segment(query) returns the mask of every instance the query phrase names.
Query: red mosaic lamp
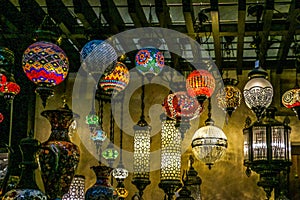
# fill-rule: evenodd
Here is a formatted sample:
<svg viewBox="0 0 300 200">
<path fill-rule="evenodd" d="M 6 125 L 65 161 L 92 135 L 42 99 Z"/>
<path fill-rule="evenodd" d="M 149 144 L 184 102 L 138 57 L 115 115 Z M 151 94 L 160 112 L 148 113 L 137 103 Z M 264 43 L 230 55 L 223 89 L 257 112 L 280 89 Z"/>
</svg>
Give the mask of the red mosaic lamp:
<svg viewBox="0 0 300 200">
<path fill-rule="evenodd" d="M 215 89 L 215 80 L 213 76 L 209 71 L 201 69 L 197 70 L 195 70 L 191 72 L 188 76 L 186 80 L 186 86 L 187 92 L 190 96 L 195 97 L 197 98 L 198 102 L 202 105 L 205 100 L 210 97 L 211 97 Z"/>
<path fill-rule="evenodd" d="M 53 87 L 63 82 L 68 74 L 69 66 L 69 62 L 68 58 L 65 53 L 60 47 L 53 43 L 44 41 L 39 41 L 30 45 L 25 51 L 22 58 L 22 66 L 24 71 L 26 75 L 31 81 L 37 85 L 36 91 L 40 96 L 43 102 L 43 105 L 45 108 L 48 97 L 53 96 L 54 92 Z"/>
<path fill-rule="evenodd" d="M 20 92 L 20 87 L 15 81 L 12 75 L 8 78 L 5 74 L 5 73 L 0 72 L 0 94 L 2 94 L 5 100 L 12 101 L 16 95 Z"/>
</svg>

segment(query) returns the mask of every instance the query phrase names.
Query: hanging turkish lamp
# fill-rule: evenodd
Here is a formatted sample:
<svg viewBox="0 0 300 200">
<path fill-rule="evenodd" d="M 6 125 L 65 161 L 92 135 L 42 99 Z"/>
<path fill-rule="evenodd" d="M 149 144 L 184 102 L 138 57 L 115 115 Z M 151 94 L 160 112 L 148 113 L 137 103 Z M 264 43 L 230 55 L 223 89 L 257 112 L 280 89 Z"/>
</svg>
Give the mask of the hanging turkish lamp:
<svg viewBox="0 0 300 200">
<path fill-rule="evenodd" d="M 84 46 L 80 52 L 80 56 L 81 66 L 84 70 L 90 74 L 95 74 L 95 73 L 99 74 L 108 75 L 109 74 L 114 70 L 117 58 L 117 54 L 114 48 L 107 41 L 99 40 L 92 40 L 88 42 L 84 45 Z"/>
<path fill-rule="evenodd" d="M 10 74 L 10 75 L 3 70 L 0 70 L 0 94 L 3 95 L 4 99 L 5 99 L 9 102 L 11 102 L 14 98 L 20 91 L 20 86 L 16 83 L 14 78 L 12 74 Z"/>
<path fill-rule="evenodd" d="M 205 126 L 202 127 L 197 130 L 194 135 L 192 139 L 192 151 L 195 157 L 199 160 L 203 162 L 211 169 L 211 167 L 215 162 L 221 158 L 227 148 L 227 138 L 223 131 L 218 127 L 214 125 L 214 122 L 211 117 L 211 100 L 209 97 L 208 114 L 208 118 L 205 122 Z"/>
<path fill-rule="evenodd" d="M 164 57 L 163 53 L 156 48 L 152 47 L 146 47 L 148 48 L 143 48 L 138 51 L 135 57 L 135 61 L 136 69 L 150 81 L 151 81 L 153 77 L 158 75 L 162 70 L 165 64 Z"/>
<path fill-rule="evenodd" d="M 122 99 L 120 103 L 121 104 L 120 113 L 121 111 L 120 118 L 120 141 L 119 145 L 120 151 L 120 159 L 117 168 L 113 169 L 112 173 L 113 177 L 117 180 L 117 185 L 115 190 L 118 195 L 119 199 L 120 200 L 125 200 L 128 195 L 129 194 L 125 187 L 124 182 L 124 181 L 128 176 L 129 174 L 127 168 L 126 170 L 123 164 L 123 150 L 122 152 L 123 146 L 123 118 L 124 102 L 123 104 L 124 98 L 124 92 L 122 95 Z"/>
<path fill-rule="evenodd" d="M 0 123 L 2 123 L 4 119 L 4 116 L 1 112 L 0 114 Z"/>
<path fill-rule="evenodd" d="M 218 106 L 223 110 L 231 117 L 236 108 L 240 105 L 242 97 L 242 94 L 239 88 L 235 86 L 238 84 L 238 80 L 230 78 L 225 78 L 224 80 L 223 78 L 224 87 L 219 90 L 216 96 L 218 101 Z"/>
<path fill-rule="evenodd" d="M 117 62 L 113 71 L 109 74 L 105 76 L 101 76 L 103 77 L 99 80 L 99 84 L 104 93 L 105 93 L 110 96 L 122 91 L 123 90 L 125 89 L 129 82 L 130 78 L 130 74 L 128 69 L 125 64 L 124 64 L 121 62 Z"/>
<path fill-rule="evenodd" d="M 210 97 L 211 97 L 215 89 L 215 80 L 213 76 L 209 71 L 201 69 L 197 70 L 195 70 L 191 72 L 188 76 L 186 80 L 186 86 L 187 92 L 190 96 L 195 97 L 197 98 L 198 102 L 202 105 L 205 100 Z"/>
<path fill-rule="evenodd" d="M 69 62 L 68 58 L 65 53 L 60 47 L 53 43 L 45 41 L 39 41 L 30 45 L 24 52 L 22 59 L 22 66 L 24 71 L 26 75 L 31 81 L 37 85 L 35 92 L 39 94 L 43 102 L 43 106 L 46 107 L 46 102 L 49 97 L 54 95 L 53 87 L 59 84 L 64 81 L 68 74 L 69 66 Z"/>
<path fill-rule="evenodd" d="M 85 176 L 76 174 L 73 179 L 68 192 L 64 196 L 63 194 L 62 200 L 84 200 L 85 198 Z"/>
<path fill-rule="evenodd" d="M 248 76 L 250 80 L 245 85 L 243 90 L 243 94 L 247 107 L 251 109 L 256 115 L 258 121 L 260 120 L 267 107 L 269 107 L 272 101 L 273 95 L 273 88 L 271 83 L 266 79 L 267 77 L 267 72 L 260 67 L 259 65 L 259 61 L 256 61 L 256 66 L 253 70 L 249 72 Z"/>
<path fill-rule="evenodd" d="M 165 112 L 166 116 L 177 121 L 177 125 L 180 129 L 182 140 L 186 131 L 190 126 L 189 121 L 194 119 L 198 117 L 201 113 L 203 111 L 203 107 L 198 103 L 197 99 L 188 95 L 186 91 L 177 91 L 179 92 L 172 93 L 167 96 L 164 100 L 163 104 L 162 105 Z"/>
<path fill-rule="evenodd" d="M 141 114 L 140 119 L 137 124 L 133 126 L 134 132 L 134 136 L 133 169 L 133 180 L 132 182 L 136 187 L 139 191 L 139 195 L 141 199 L 142 198 L 144 189 L 152 182 L 149 180 L 150 172 L 150 139 L 151 125 L 150 127 L 145 119 L 144 112 L 145 105 L 144 103 L 145 89 L 145 85 L 142 85 L 141 100 Z"/>
</svg>

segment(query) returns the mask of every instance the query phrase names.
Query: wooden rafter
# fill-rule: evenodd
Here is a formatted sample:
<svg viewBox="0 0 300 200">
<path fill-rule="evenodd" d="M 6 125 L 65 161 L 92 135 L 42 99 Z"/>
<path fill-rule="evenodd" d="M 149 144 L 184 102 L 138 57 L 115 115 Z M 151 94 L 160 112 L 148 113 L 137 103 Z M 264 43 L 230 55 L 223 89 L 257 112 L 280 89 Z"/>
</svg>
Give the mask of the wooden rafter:
<svg viewBox="0 0 300 200">
<path fill-rule="evenodd" d="M 167 28 L 172 24 L 172 21 L 170 15 L 169 8 L 167 4 L 166 0 L 155 0 L 155 8 L 156 14 L 160 24 L 160 27 Z"/>
<path fill-rule="evenodd" d="M 300 14 L 300 4 L 298 0 L 293 0 L 291 4 L 289 13 L 288 20 L 289 27 L 287 32 L 283 34 L 281 43 L 279 48 L 278 55 L 279 62 L 278 63 L 276 73 L 281 74 L 283 71 L 283 67 L 287 57 L 290 47 L 291 44 L 294 38 L 294 36 L 296 29 L 298 23 L 296 19 Z"/>
<path fill-rule="evenodd" d="M 244 44 L 245 26 L 246 5 L 246 0 L 239 0 L 238 5 L 238 32 L 237 39 L 237 74 L 240 75 L 242 74 L 243 56 Z"/>
<path fill-rule="evenodd" d="M 131 18 L 132 19 L 135 26 L 136 27 L 145 27 L 149 26 L 149 24 L 146 17 L 140 2 L 139 0 L 127 0 L 128 6 L 128 11 Z"/>
<path fill-rule="evenodd" d="M 95 28 L 97 28 L 98 19 L 96 14 L 92 8 L 87 0 L 73 0 L 74 10 L 74 12 L 83 24 L 86 29 Z"/>
<path fill-rule="evenodd" d="M 220 33 L 219 24 L 219 18 L 218 1 L 216 0 L 210 0 L 211 6 L 211 12 L 212 26 L 212 30 L 214 42 L 215 61 L 215 64 L 218 66 L 216 67 L 221 67 L 222 62 L 221 49 Z"/>
<path fill-rule="evenodd" d="M 273 14 L 274 8 L 274 0 L 267 0 L 265 4 L 265 9 L 263 15 L 262 22 L 263 20 L 263 28 L 261 33 L 260 34 L 261 41 L 259 46 L 260 48 L 259 61 L 260 59 L 260 65 L 264 68 L 266 67 L 265 62 L 269 42 L 268 39 L 272 23 Z"/>
</svg>

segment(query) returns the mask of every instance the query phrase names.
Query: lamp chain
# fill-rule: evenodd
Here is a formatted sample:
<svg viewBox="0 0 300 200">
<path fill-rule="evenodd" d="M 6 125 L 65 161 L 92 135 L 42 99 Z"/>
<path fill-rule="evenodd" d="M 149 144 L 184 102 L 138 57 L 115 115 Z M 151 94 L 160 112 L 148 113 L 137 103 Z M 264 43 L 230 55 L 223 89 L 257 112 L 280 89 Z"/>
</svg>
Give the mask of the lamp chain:
<svg viewBox="0 0 300 200">
<path fill-rule="evenodd" d="M 260 41 L 259 38 L 259 21 L 261 16 L 260 11 L 260 10 L 259 6 L 255 7 L 257 8 L 256 21 L 256 50 L 255 50 L 256 52 L 257 60 L 259 60 L 259 55 L 260 51 L 259 46 Z"/>
<path fill-rule="evenodd" d="M 121 100 L 121 107 L 120 122 L 120 159 L 119 164 L 122 165 L 123 165 L 122 160 L 122 155 L 123 141 L 122 143 L 123 139 L 123 129 L 122 131 L 123 127 L 123 105 L 124 97 L 124 93 L 120 94 L 122 95 Z"/>
<path fill-rule="evenodd" d="M 100 110 L 99 117 L 99 124 L 101 129 L 103 130 L 103 111 L 104 113 L 103 108 L 103 102 L 100 98 L 98 102 Z"/>
<path fill-rule="evenodd" d="M 110 140 L 113 144 L 114 140 L 114 127 L 113 114 L 112 109 L 111 107 L 110 116 Z"/>
<path fill-rule="evenodd" d="M 142 86 L 141 90 L 142 88 L 141 99 L 141 119 L 144 120 L 145 119 L 144 112 L 145 105 L 144 101 L 145 91 L 144 78 L 142 78 Z"/>
<path fill-rule="evenodd" d="M 211 102 L 211 98 L 208 98 L 208 120 L 211 121 L 211 107 L 212 109 Z"/>
</svg>

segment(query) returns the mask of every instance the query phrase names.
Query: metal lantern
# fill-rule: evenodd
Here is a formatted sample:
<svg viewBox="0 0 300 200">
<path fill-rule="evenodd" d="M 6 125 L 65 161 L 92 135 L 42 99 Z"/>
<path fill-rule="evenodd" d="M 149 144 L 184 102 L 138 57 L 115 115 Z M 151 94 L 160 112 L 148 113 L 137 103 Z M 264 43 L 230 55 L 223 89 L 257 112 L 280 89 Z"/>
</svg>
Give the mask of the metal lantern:
<svg viewBox="0 0 300 200">
<path fill-rule="evenodd" d="M 297 88 L 291 89 L 289 90 L 284 93 L 282 97 L 282 103 L 285 107 L 293 110 L 296 114 L 299 120 L 300 120 L 300 89 L 299 87 L 295 87 Z"/>
<path fill-rule="evenodd" d="M 202 105 L 204 101 L 212 95 L 215 89 L 215 80 L 213 76 L 209 71 L 201 69 L 197 70 L 195 70 L 191 72 L 188 76 L 186 80 L 186 86 L 187 92 L 190 96 L 195 97 L 196 97 L 200 104 Z"/>
<path fill-rule="evenodd" d="M 257 185 L 264 188 L 268 198 L 270 198 L 273 188 L 278 186 L 279 182 L 277 175 L 282 171 L 286 170 L 291 164 L 291 146 L 290 137 L 291 129 L 288 125 L 288 121 L 286 119 L 283 124 L 275 119 L 275 108 L 267 108 L 265 116 L 261 121 L 257 121 L 252 124 L 250 118 L 247 118 L 245 128 L 243 129 L 244 141 L 244 164 L 247 168 L 246 173 L 249 177 L 252 170 L 260 175 L 260 179 Z"/>
<path fill-rule="evenodd" d="M 173 196 L 176 190 L 182 186 L 181 181 L 181 137 L 179 132 L 176 126 L 176 121 L 167 117 L 167 118 L 162 120 L 161 141 L 161 165 L 160 180 L 159 187 L 163 189 L 165 193 L 168 197 L 168 199 L 172 199 Z"/>
<path fill-rule="evenodd" d="M 36 91 L 40 96 L 43 101 L 44 108 L 46 105 L 46 101 L 48 97 L 54 94 L 52 87 L 57 85 L 61 83 L 65 79 L 68 74 L 69 66 L 69 62 L 67 57 L 64 51 L 60 47 L 55 44 L 48 42 L 43 41 L 39 41 L 32 44 L 26 49 L 23 55 L 22 60 L 22 66 L 25 73 L 28 78 L 37 85 Z"/>
<path fill-rule="evenodd" d="M 125 88 L 128 84 L 130 79 L 130 74 L 128 68 L 121 62 L 117 62 L 115 67 L 113 71 L 109 74 L 101 78 L 99 82 L 100 87 L 104 90 L 103 91 L 109 94 L 113 94 L 114 93 L 119 92 L 125 89 Z"/>
<path fill-rule="evenodd" d="M 142 85 L 141 100 L 141 114 L 140 119 L 137 124 L 133 126 L 134 132 L 134 141 L 133 164 L 133 179 L 132 183 L 136 186 L 139 191 L 139 195 L 142 199 L 144 189 L 151 183 L 149 179 L 150 167 L 150 140 L 151 126 L 149 126 L 145 119 L 144 112 L 144 108 L 145 104 L 144 103 L 145 85 Z"/>
<path fill-rule="evenodd" d="M 255 113 L 258 120 L 260 120 L 261 117 L 267 107 L 271 104 L 273 96 L 273 88 L 270 82 L 266 79 L 267 75 L 267 72 L 260 67 L 258 67 L 249 72 L 248 76 L 250 79 L 246 84 L 243 91 L 245 102 L 248 108 L 249 108 Z"/>
<path fill-rule="evenodd" d="M 115 50 L 108 42 L 101 40 L 92 40 L 85 44 L 80 53 L 80 58 L 81 64 L 84 70 L 91 74 L 96 73 L 102 74 L 106 75 L 111 73 L 114 69 L 117 58 L 117 55 Z"/>
<path fill-rule="evenodd" d="M 214 125 L 214 121 L 211 118 L 211 112 L 210 114 L 211 106 L 211 101 L 209 97 L 208 114 L 208 118 L 205 122 L 205 126 L 202 127 L 197 130 L 194 135 L 192 139 L 192 151 L 195 157 L 199 160 L 207 164 L 210 170 L 212 165 L 218 160 L 221 158 L 227 148 L 227 138 L 223 131 L 218 127 Z"/>
<path fill-rule="evenodd" d="M 164 58 L 163 53 L 158 50 L 159 49 L 152 47 L 148 47 L 150 48 L 144 48 L 138 51 L 138 52 L 135 57 L 136 68 L 142 75 L 146 76 L 149 80 L 158 75 L 162 70 L 164 66 Z"/>
<path fill-rule="evenodd" d="M 240 105 L 242 97 L 242 94 L 239 88 L 235 86 L 239 83 L 238 82 L 236 79 L 226 78 L 223 80 L 224 84 L 224 88 L 221 88 L 218 92 L 216 96 L 218 101 L 218 106 L 222 109 L 230 116 L 232 115 L 232 114 L 239 105 Z"/>
<path fill-rule="evenodd" d="M 84 200 L 85 198 L 85 176 L 81 175 L 74 175 L 74 177 L 70 186 L 69 190 L 67 194 L 63 195 L 62 200 Z"/>
</svg>

